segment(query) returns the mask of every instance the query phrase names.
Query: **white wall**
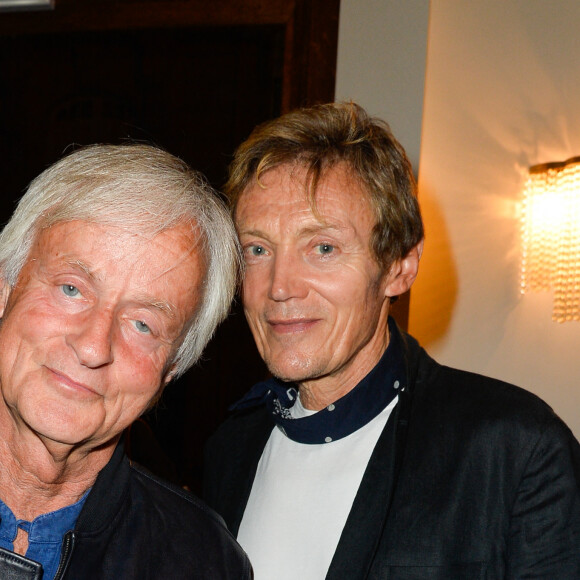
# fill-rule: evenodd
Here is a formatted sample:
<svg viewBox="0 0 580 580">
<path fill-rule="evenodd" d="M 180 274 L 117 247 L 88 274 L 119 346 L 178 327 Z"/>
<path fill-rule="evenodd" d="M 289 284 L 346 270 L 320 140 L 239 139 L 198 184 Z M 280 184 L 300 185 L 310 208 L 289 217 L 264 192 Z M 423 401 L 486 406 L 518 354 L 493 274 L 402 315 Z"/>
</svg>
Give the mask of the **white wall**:
<svg viewBox="0 0 580 580">
<path fill-rule="evenodd" d="M 520 241 L 517 221 L 524 171 L 529 165 L 580 155 L 580 2 L 573 0 L 433 0 L 430 4 L 425 92 L 420 153 L 419 187 L 428 236 L 420 273 L 411 296 L 410 330 L 439 362 L 508 380 L 531 390 L 549 402 L 580 438 L 580 322 L 558 324 L 551 321 L 551 295 L 518 295 Z M 350 22 L 340 21 L 338 85 L 340 95 L 349 95 L 349 79 L 361 74 L 358 68 L 374 61 L 367 51 L 398 57 L 391 38 L 372 29 L 373 43 L 368 39 L 364 28 L 351 21 L 377 22 L 393 9 L 404 12 L 408 4 L 402 0 L 365 1 L 366 10 L 357 16 L 357 0 L 343 0 L 345 13 L 350 15 Z M 392 63 L 375 61 L 371 77 L 392 78 Z M 413 88 L 412 95 L 389 93 L 399 103 L 390 110 L 402 111 L 417 98 Z M 357 74 L 345 72 L 346 55 L 352 51 L 364 53 L 365 59 L 348 64 Z M 379 79 L 363 86 L 374 94 L 364 94 L 360 102 L 373 104 Z M 397 127 L 386 108 L 374 110 L 390 120 L 396 135 Z"/>
<path fill-rule="evenodd" d="M 370 113 L 388 121 L 394 133 L 406 149 L 416 171 L 418 167 L 421 133 L 429 2 L 424 0 L 341 0 L 337 63 L 336 100 L 354 100 L 367 109 Z"/>
</svg>

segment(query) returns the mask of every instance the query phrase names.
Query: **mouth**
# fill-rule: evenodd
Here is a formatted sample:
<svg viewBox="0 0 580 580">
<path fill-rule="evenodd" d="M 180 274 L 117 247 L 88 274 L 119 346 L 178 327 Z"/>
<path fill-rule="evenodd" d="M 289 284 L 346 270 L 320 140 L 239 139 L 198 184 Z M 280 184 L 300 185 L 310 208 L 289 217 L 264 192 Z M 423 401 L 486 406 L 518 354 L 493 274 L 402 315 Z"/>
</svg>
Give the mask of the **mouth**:
<svg viewBox="0 0 580 580">
<path fill-rule="evenodd" d="M 76 381 L 64 373 L 55 369 L 49 367 L 45 367 L 49 374 L 50 379 L 60 387 L 63 387 L 66 391 L 81 397 L 94 396 L 98 394 L 94 389 L 83 383 Z"/>
<path fill-rule="evenodd" d="M 295 319 L 272 319 L 268 320 L 268 324 L 273 331 L 277 334 L 291 334 L 305 332 L 309 330 L 319 322 L 319 319 L 314 319 L 299 318 Z"/>
</svg>

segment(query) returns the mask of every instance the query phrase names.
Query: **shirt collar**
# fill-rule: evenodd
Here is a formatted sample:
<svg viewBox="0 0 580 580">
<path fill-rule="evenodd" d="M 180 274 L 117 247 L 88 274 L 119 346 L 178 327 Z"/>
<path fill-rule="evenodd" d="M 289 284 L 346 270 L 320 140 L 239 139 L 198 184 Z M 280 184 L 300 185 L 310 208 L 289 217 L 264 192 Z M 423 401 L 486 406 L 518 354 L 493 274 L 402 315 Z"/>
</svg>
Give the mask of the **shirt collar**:
<svg viewBox="0 0 580 580">
<path fill-rule="evenodd" d="M 290 411 L 298 396 L 298 386 L 294 383 L 284 382 L 274 378 L 257 384 L 237 403 L 232 406 L 234 410 L 252 407 L 265 403 L 267 408 L 276 424 L 289 438 L 299 443 L 312 444 L 324 444 L 344 438 L 364 426 L 378 415 L 406 386 L 406 375 L 404 366 L 401 334 L 393 319 L 389 318 L 388 322 L 390 337 L 389 344 L 378 363 L 354 388 L 341 398 L 314 414 L 299 418 L 293 418 Z"/>
<path fill-rule="evenodd" d="M 16 536 L 17 530 L 19 526 L 27 531 L 29 542 L 49 542 L 56 541 L 60 542 L 65 533 L 74 527 L 74 525 L 83 506 L 88 493 L 87 491 L 80 500 L 73 504 L 49 513 L 39 515 L 31 522 L 16 519 L 9 507 L 0 500 L 0 535 L 9 541 L 13 542 Z"/>
</svg>

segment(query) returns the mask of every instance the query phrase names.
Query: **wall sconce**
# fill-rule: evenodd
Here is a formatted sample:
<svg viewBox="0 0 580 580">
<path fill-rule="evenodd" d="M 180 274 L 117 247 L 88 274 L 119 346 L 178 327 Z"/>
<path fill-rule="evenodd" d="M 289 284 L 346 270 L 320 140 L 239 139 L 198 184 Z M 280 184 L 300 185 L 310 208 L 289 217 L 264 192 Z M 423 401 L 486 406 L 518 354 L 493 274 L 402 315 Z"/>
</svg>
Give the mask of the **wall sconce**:
<svg viewBox="0 0 580 580">
<path fill-rule="evenodd" d="M 559 322 L 580 320 L 580 157 L 573 157 L 568 161 L 531 166 L 525 187 L 521 222 L 523 247 L 521 267 L 521 293 L 550 290 L 554 291 L 554 301 L 552 319 Z"/>
</svg>

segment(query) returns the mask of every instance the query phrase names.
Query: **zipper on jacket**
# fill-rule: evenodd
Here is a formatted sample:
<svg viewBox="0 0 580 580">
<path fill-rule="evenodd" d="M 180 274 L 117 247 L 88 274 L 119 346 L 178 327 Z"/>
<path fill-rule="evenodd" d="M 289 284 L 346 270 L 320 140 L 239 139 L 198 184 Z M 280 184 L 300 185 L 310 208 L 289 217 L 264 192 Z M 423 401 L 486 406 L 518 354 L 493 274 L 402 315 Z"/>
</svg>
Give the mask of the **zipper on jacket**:
<svg viewBox="0 0 580 580">
<path fill-rule="evenodd" d="M 74 531 L 68 531 L 64 537 L 61 551 L 61 555 L 58 568 L 54 577 L 54 580 L 61 580 L 64 576 L 74 548 L 75 540 L 75 536 Z"/>
</svg>

